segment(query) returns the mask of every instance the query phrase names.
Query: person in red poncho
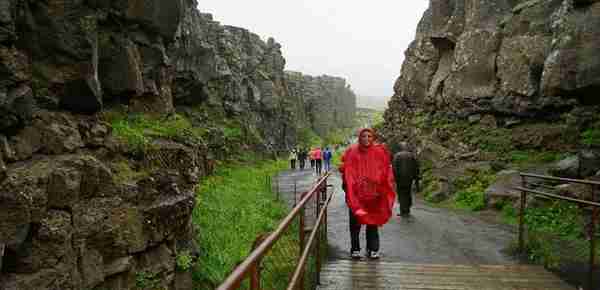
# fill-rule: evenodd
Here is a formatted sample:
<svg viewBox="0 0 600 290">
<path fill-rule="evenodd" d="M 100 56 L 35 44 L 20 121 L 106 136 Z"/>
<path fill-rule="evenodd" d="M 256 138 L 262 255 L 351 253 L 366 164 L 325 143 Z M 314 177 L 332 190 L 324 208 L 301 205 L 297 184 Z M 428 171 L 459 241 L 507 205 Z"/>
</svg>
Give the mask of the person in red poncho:
<svg viewBox="0 0 600 290">
<path fill-rule="evenodd" d="M 349 212 L 351 244 L 351 258 L 360 259 L 360 248 L 359 235 L 362 225 L 366 225 L 367 257 L 374 259 L 379 258 L 379 238 L 378 227 L 387 223 L 391 216 L 396 194 L 394 190 L 394 180 L 389 151 L 385 145 L 376 142 L 377 137 L 373 130 L 367 128 L 359 131 L 358 144 L 354 144 L 344 152 L 339 170 L 342 174 L 343 186 L 345 193 L 346 202 L 349 208 Z"/>
</svg>

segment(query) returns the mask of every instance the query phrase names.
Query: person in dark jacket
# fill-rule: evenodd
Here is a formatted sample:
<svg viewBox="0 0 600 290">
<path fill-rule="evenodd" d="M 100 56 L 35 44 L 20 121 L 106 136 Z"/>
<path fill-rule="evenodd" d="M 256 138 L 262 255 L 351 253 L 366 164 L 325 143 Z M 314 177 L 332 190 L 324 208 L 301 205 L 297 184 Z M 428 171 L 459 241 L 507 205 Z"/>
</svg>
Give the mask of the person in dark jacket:
<svg viewBox="0 0 600 290">
<path fill-rule="evenodd" d="M 420 179 L 419 164 L 415 154 L 410 149 L 406 142 L 401 142 L 398 147 L 399 151 L 394 154 L 392 163 L 394 175 L 396 183 L 396 190 L 400 209 L 399 216 L 404 217 L 410 217 L 410 209 L 412 205 L 412 200 L 411 189 L 414 180 L 418 192 L 419 190 L 419 181 Z"/>
<path fill-rule="evenodd" d="M 301 148 L 299 151 L 298 156 L 299 164 L 299 168 L 302 170 L 304 170 L 307 157 L 307 152 L 306 148 Z"/>
</svg>

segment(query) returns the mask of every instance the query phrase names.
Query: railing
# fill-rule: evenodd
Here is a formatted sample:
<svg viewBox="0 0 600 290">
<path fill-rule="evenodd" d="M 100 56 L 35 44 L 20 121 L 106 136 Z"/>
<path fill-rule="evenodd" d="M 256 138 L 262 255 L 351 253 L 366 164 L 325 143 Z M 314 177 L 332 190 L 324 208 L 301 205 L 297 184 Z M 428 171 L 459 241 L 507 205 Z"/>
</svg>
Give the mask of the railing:
<svg viewBox="0 0 600 290">
<path fill-rule="evenodd" d="M 590 244 L 588 282 L 588 289 L 594 289 L 593 275 L 596 265 L 596 226 L 598 222 L 600 204 L 596 196 L 596 187 L 600 187 L 600 182 L 595 181 L 561 178 L 534 174 L 520 173 L 521 179 L 521 186 L 515 188 L 521 191 L 520 201 L 519 222 L 519 235 L 518 240 L 519 246 L 519 252 L 524 253 L 524 233 L 525 229 L 524 220 L 527 198 L 527 194 L 532 194 L 541 197 L 551 199 L 556 199 L 566 201 L 587 207 L 592 207 L 592 214 L 589 229 Z M 544 192 L 528 187 L 531 183 L 527 183 L 527 178 L 533 178 L 547 181 L 551 181 L 582 184 L 590 186 L 591 192 L 591 201 L 573 198 L 555 194 Z"/>
<path fill-rule="evenodd" d="M 249 278 L 249 288 L 252 290 L 257 290 L 261 289 L 261 272 L 262 268 L 261 263 L 267 256 L 278 241 L 279 242 L 296 218 L 298 218 L 298 230 L 299 258 L 295 264 L 295 269 L 292 274 L 288 284 L 287 289 L 304 289 L 304 272 L 311 251 L 314 251 L 315 282 L 319 283 L 320 278 L 321 256 L 321 242 L 327 238 L 327 210 L 333 196 L 333 193 L 327 197 L 327 180 L 330 174 L 329 172 L 320 177 L 308 192 L 303 193 L 301 199 L 273 232 L 267 235 L 259 235 L 253 246 L 253 250 L 246 259 L 239 264 L 217 289 L 222 290 L 239 289 L 245 280 Z M 305 210 L 311 199 L 315 200 L 315 213 L 317 214 L 314 226 L 310 229 L 306 230 Z M 311 231 L 308 240 L 306 240 L 306 231 Z M 293 257 L 288 257 L 288 259 L 293 259 Z"/>
</svg>

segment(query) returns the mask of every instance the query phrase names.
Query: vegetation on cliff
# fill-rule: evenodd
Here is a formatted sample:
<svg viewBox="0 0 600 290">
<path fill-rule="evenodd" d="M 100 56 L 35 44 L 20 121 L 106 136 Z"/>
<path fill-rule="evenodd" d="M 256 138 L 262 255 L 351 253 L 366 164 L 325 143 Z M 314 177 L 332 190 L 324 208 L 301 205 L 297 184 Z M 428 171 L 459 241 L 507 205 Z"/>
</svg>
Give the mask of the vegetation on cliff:
<svg viewBox="0 0 600 290">
<path fill-rule="evenodd" d="M 593 150 L 597 143 L 597 114 L 582 114 L 590 118 L 574 118 L 573 114 L 565 113 L 561 119 L 551 122 L 525 122 L 508 126 L 497 126 L 495 118 L 489 115 L 475 119 L 452 118 L 423 111 L 403 115 L 403 128 L 386 137 L 390 140 L 400 140 L 406 136 L 407 140 L 417 148 L 422 163 L 423 189 L 422 193 L 425 200 L 461 210 L 466 209 L 471 211 L 496 210 L 502 221 L 515 225 L 518 211 L 518 193 L 510 188 L 520 182 L 518 171 L 552 174 L 573 178 L 582 177 L 595 178 L 600 163 Z M 528 230 L 527 241 L 528 256 L 532 261 L 543 264 L 552 269 L 562 269 L 568 265 L 584 265 L 588 258 L 589 246 L 587 228 L 590 213 L 573 204 L 566 202 L 531 199 L 525 217 Z M 579 187 L 561 187 L 556 184 L 549 184 L 550 190 L 560 189 L 561 194 L 588 199 L 587 191 Z M 579 161 L 565 167 L 565 161 L 575 159 Z"/>
</svg>

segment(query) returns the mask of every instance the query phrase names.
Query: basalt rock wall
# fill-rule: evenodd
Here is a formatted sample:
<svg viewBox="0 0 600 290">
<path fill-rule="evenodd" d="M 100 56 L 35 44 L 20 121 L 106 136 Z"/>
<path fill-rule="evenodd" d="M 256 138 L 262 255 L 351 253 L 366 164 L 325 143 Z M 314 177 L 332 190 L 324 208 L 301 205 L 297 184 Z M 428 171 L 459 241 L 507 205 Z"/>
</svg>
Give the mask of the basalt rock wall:
<svg viewBox="0 0 600 290">
<path fill-rule="evenodd" d="M 196 0 L 159 1 L 117 0 L 112 1 L 54 0 L 45 1 L 5 0 L 0 2 L 0 289 L 192 289 L 190 270 L 176 267 L 177 256 L 194 259 L 198 255 L 191 215 L 195 204 L 194 185 L 213 170 L 212 154 L 204 142 L 184 144 L 168 140 L 154 140 L 142 157 L 116 138 L 104 117 L 105 110 L 115 107 L 125 108 L 127 112 L 166 116 L 194 107 L 219 112 L 219 116 L 241 119 L 246 129 L 260 134 L 261 149 L 274 151 L 287 149 L 296 143 L 298 123 L 312 117 L 315 129 L 322 133 L 348 121 L 355 101 L 344 80 L 331 77 L 319 77 L 307 84 L 319 87 L 309 96 L 290 92 L 280 45 L 273 39 L 264 40 L 245 29 L 222 25 L 198 10 Z M 135 177 L 144 170 L 144 178 Z"/>
<path fill-rule="evenodd" d="M 417 111 L 476 121 L 487 115 L 499 126 L 510 126 L 522 122 L 544 122 L 561 121 L 567 112 L 576 118 L 588 116 L 597 110 L 600 100 L 595 92 L 600 84 L 600 58 L 597 53 L 600 43 L 600 1 L 552 0 L 430 0 L 430 6 L 419 23 L 415 39 L 405 53 L 406 58 L 395 86 L 395 93 L 386 112 L 385 134 L 398 136 L 407 115 Z"/>
<path fill-rule="evenodd" d="M 306 124 L 320 136 L 325 137 L 332 130 L 337 129 L 354 128 L 356 109 L 356 96 L 350 87 L 343 78 L 325 75 L 319 76 L 310 76 L 297 72 L 287 71 L 285 76 L 290 94 L 298 105 L 297 110 L 298 119 L 300 124 Z"/>
</svg>

